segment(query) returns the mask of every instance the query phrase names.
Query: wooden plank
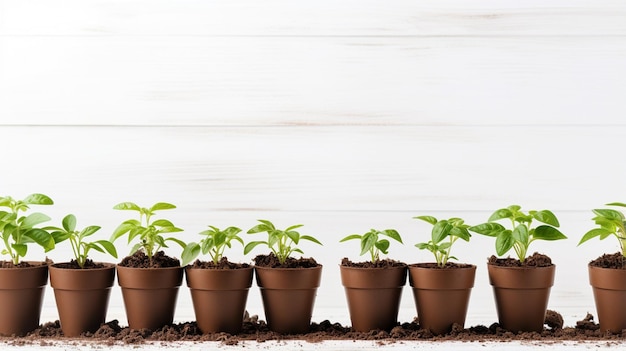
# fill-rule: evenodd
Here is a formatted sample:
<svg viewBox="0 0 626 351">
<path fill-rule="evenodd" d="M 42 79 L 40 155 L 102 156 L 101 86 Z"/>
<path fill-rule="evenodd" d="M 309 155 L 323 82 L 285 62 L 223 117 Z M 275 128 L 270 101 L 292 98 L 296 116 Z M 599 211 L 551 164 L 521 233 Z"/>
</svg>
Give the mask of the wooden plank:
<svg viewBox="0 0 626 351">
<path fill-rule="evenodd" d="M 401 36 L 408 35 L 426 36 L 471 35 L 566 35 L 626 35 L 626 4 L 617 0 L 558 0 L 547 2 L 539 0 L 518 1 L 514 0 L 495 1 L 489 0 L 470 2 L 459 0 L 427 0 L 423 1 L 395 0 L 382 2 L 373 0 L 324 0 L 306 3 L 283 0 L 271 0 L 260 2 L 252 0 L 217 1 L 183 0 L 173 2 L 162 0 L 131 0 L 123 1 L 75 0 L 59 2 L 42 0 L 3 0 L 0 4 L 0 35 L 83 35 L 87 36 L 118 35 L 160 35 L 291 36 L 350 36 L 359 35 Z"/>
<path fill-rule="evenodd" d="M 159 126 L 346 125 L 577 125 L 624 124 L 625 107 L 622 92 L 626 90 L 626 37 L 477 37 L 425 38 L 337 37 L 310 38 L 294 37 L 236 38 L 180 37 L 11 37 L 0 37 L 0 125 L 155 125 Z"/>
</svg>

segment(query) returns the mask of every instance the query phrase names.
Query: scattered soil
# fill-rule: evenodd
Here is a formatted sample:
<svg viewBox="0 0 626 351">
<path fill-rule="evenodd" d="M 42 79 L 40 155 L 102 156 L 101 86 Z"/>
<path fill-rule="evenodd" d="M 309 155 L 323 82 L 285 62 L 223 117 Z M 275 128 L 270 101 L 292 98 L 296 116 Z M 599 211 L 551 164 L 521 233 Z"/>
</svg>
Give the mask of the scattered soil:
<svg viewBox="0 0 626 351">
<path fill-rule="evenodd" d="M 38 266 L 48 264 L 44 262 L 43 262 L 39 264 L 32 264 L 28 262 L 24 261 L 19 262 L 16 266 L 12 261 L 0 261 L 0 268 L 26 268 Z"/>
<path fill-rule="evenodd" d="M 253 259 L 256 266 L 274 268 L 312 268 L 320 266 L 313 258 L 301 258 L 297 259 L 292 257 L 287 258 L 284 264 L 281 264 L 278 259 L 273 252 L 268 255 L 258 255 Z"/>
<path fill-rule="evenodd" d="M 56 267 L 66 269 L 81 269 L 77 261 L 73 259 L 69 262 L 56 264 Z M 84 267 L 82 269 L 96 269 L 105 268 L 106 264 L 93 262 L 90 258 L 85 261 Z"/>
<path fill-rule="evenodd" d="M 159 268 L 176 267 L 180 267 L 180 261 L 175 258 L 167 256 L 163 251 L 159 251 L 152 256 L 152 260 L 150 260 L 146 254 L 142 250 L 138 250 L 133 255 L 125 257 L 119 264 L 120 266 L 136 268 Z"/>
<path fill-rule="evenodd" d="M 605 254 L 598 258 L 590 262 L 590 265 L 593 266 L 603 268 L 622 269 L 626 269 L 626 260 L 623 255 L 619 252 L 612 254 Z"/>
<path fill-rule="evenodd" d="M 349 327 L 326 320 L 319 323 L 312 323 L 308 334 L 286 335 L 273 332 L 268 329 L 267 324 L 256 316 L 245 315 L 242 332 L 236 335 L 225 333 L 216 333 L 202 334 L 195 322 L 168 325 L 155 331 L 145 329 L 137 330 L 121 327 L 116 319 L 104 324 L 94 333 L 86 333 L 76 340 L 92 340 L 105 345 L 112 345 L 116 343 L 133 344 L 155 341 L 217 341 L 227 345 L 235 345 L 245 340 L 261 342 L 272 340 L 302 340 L 310 342 L 320 342 L 326 340 L 377 340 L 389 342 L 408 340 L 455 341 L 473 342 L 527 340 L 547 342 L 564 341 L 584 341 L 623 340 L 626 335 L 626 330 L 616 334 L 600 332 L 599 325 L 594 322 L 594 317 L 589 314 L 582 320 L 577 322 L 575 327 L 563 327 L 563 317 L 557 312 L 549 310 L 546 316 L 546 328 L 541 332 L 527 332 L 513 333 L 503 329 L 496 323 L 489 326 L 480 325 L 464 328 L 455 324 L 450 333 L 443 335 L 434 335 L 428 330 L 421 329 L 417 319 L 410 323 L 399 324 L 390 331 L 375 330 L 368 332 L 355 332 Z M 17 338 L 0 338 L 20 345 L 45 343 L 50 339 L 61 339 L 63 335 L 59 322 L 55 321 L 43 325 L 26 336 Z"/>
<path fill-rule="evenodd" d="M 198 269 L 241 269 L 250 267 L 250 265 L 245 263 L 242 264 L 238 263 L 233 263 L 228 261 L 227 257 L 222 257 L 220 261 L 217 264 L 212 261 L 204 261 L 196 260 L 189 268 Z"/>
<path fill-rule="evenodd" d="M 389 259 L 377 260 L 374 262 L 370 261 L 358 262 L 352 262 L 347 258 L 343 258 L 341 262 L 341 266 L 349 267 L 362 268 L 383 268 L 404 267 L 408 266 L 405 263 Z"/>
<path fill-rule="evenodd" d="M 552 266 L 551 258 L 545 255 L 535 252 L 534 254 L 526 258 L 523 264 L 516 258 L 507 257 L 509 258 L 497 258 L 496 256 L 492 256 L 488 259 L 488 263 L 500 266 L 507 267 L 547 267 Z"/>
<path fill-rule="evenodd" d="M 450 262 L 448 262 L 443 266 L 438 266 L 437 263 L 421 263 L 409 265 L 411 266 L 424 268 L 437 269 L 444 269 L 442 270 L 450 269 L 454 269 L 469 268 L 473 267 L 473 265 L 467 264 L 462 264 Z"/>
</svg>

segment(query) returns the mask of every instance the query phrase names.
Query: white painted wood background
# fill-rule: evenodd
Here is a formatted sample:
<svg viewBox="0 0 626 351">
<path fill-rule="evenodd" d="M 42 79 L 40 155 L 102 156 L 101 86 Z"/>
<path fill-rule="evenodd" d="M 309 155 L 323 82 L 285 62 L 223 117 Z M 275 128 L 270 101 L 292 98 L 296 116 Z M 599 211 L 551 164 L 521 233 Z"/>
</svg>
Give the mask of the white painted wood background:
<svg viewBox="0 0 626 351">
<path fill-rule="evenodd" d="M 281 227 L 303 222 L 303 233 L 318 236 L 326 246 L 303 245 L 303 249 L 325 266 L 313 319 L 350 323 L 337 268 L 342 256 L 360 260 L 355 243 L 337 244 L 341 237 L 375 228 L 397 228 L 404 237 L 406 246 L 392 246 L 390 257 L 412 263 L 431 259 L 412 245 L 429 237 L 430 227 L 411 218 L 425 213 L 441 217 L 461 216 L 471 223 L 484 222 L 493 210 L 515 203 L 526 209 L 552 209 L 561 220 L 568 242 L 538 243 L 532 248 L 551 255 L 558 267 L 550 307 L 563 313 L 568 326 L 594 310 L 585 264 L 604 252 L 616 252 L 616 242 L 596 242 L 577 248 L 577 240 L 592 226 L 590 210 L 612 201 L 625 201 L 626 164 L 622 156 L 626 122 L 626 2 L 605 0 L 499 1 L 424 0 L 420 1 L 235 1 L 153 0 L 96 1 L 0 0 L 0 127 L 2 146 L 1 194 L 22 197 L 33 192 L 47 193 L 57 202 L 53 208 L 39 208 L 59 221 L 67 212 L 77 214 L 80 225 L 101 224 L 104 238 L 128 215 L 110 208 L 120 201 L 133 201 L 146 206 L 158 201 L 174 202 L 180 208 L 165 215 L 186 231 L 180 237 L 191 242 L 206 225 L 251 227 L 259 217 L 272 220 Z M 475 236 L 470 244 L 458 243 L 456 257 L 479 266 L 467 324 L 490 324 L 497 320 L 485 268 L 486 258 L 494 252 L 492 239 Z M 188 290 L 181 288 L 176 321 L 194 319 Z M 118 287 L 113 290 L 109 319 L 126 320 Z M 403 297 L 400 321 L 410 321 L 416 313 L 408 287 Z M 42 321 L 57 319 L 52 290 L 47 291 Z M 253 287 L 248 306 L 251 313 L 262 315 L 260 296 Z M 56 261 L 69 259 L 67 246 L 48 255 Z M 45 254 L 32 248 L 28 258 L 42 260 Z M 238 251 L 227 255 L 236 260 L 250 261 Z"/>
</svg>

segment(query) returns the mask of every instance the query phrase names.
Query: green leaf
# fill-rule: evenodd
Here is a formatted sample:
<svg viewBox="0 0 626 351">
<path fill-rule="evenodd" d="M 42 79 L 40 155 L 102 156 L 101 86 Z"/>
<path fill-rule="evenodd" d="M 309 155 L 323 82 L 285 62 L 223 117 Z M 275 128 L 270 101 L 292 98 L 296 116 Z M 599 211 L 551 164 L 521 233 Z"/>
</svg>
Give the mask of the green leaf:
<svg viewBox="0 0 626 351">
<path fill-rule="evenodd" d="M 28 195 L 22 202 L 26 204 L 41 205 L 51 205 L 54 203 L 52 199 L 46 195 L 42 194 L 35 193 L 35 194 Z"/>
<path fill-rule="evenodd" d="M 50 220 L 51 218 L 44 214 L 40 213 L 32 213 L 24 219 L 22 223 L 21 222 L 21 227 L 27 229 L 31 228 L 36 225 Z"/>
<path fill-rule="evenodd" d="M 500 224 L 496 223 L 484 223 L 474 226 L 470 227 L 469 230 L 483 235 L 494 237 L 498 236 L 501 233 L 506 230 L 505 227 Z"/>
<path fill-rule="evenodd" d="M 520 211 L 521 207 L 522 206 L 516 205 L 511 205 L 506 208 L 508 209 L 513 213 Z"/>
<path fill-rule="evenodd" d="M 114 206 L 113 209 L 120 210 L 132 210 L 136 211 L 141 212 L 141 208 L 137 205 L 131 202 L 123 202 Z"/>
<path fill-rule="evenodd" d="M 51 234 L 55 243 L 56 244 L 60 243 L 68 239 L 71 235 L 71 233 L 69 233 L 61 231 L 53 231 Z"/>
<path fill-rule="evenodd" d="M 164 219 L 160 219 L 153 222 L 152 221 L 152 225 L 162 227 L 174 227 L 174 225 L 171 221 Z"/>
<path fill-rule="evenodd" d="M 510 218 L 513 216 L 512 212 L 508 209 L 501 209 L 497 210 L 492 214 L 488 220 L 488 222 L 491 222 L 497 220 L 506 218 Z"/>
<path fill-rule="evenodd" d="M 602 239 L 602 236 L 607 236 L 613 233 L 603 228 L 596 228 L 589 231 L 583 236 L 578 244 L 579 245 L 589 240 L 598 236 Z"/>
<path fill-rule="evenodd" d="M 470 241 L 471 235 L 468 230 L 467 228 L 459 227 L 453 227 L 450 232 L 450 235 L 461 238 L 462 239 L 466 241 Z"/>
<path fill-rule="evenodd" d="M 512 233 L 512 237 L 517 241 L 523 243 L 524 245 L 528 245 L 529 241 L 529 233 L 528 229 L 525 224 L 520 224 L 515 227 Z"/>
<path fill-rule="evenodd" d="M 183 229 L 173 226 L 163 226 L 157 231 L 160 233 L 168 233 L 179 232 L 183 231 Z"/>
<path fill-rule="evenodd" d="M 515 242 L 515 241 L 512 235 L 512 231 L 506 230 L 497 235 L 496 240 L 496 251 L 498 256 L 502 256 L 512 248 Z"/>
<path fill-rule="evenodd" d="M 370 251 L 370 249 L 374 248 L 378 239 L 378 232 L 374 230 L 373 230 L 369 232 L 365 234 L 364 234 L 361 240 L 361 251 L 360 255 L 363 255 Z"/>
<path fill-rule="evenodd" d="M 362 236 L 358 234 L 351 234 L 353 235 L 349 235 L 340 240 L 339 242 L 345 242 L 345 241 L 357 239 L 360 240 Z"/>
<path fill-rule="evenodd" d="M 609 209 L 594 209 L 593 212 L 598 215 L 604 217 L 608 219 L 615 220 L 623 221 L 624 219 L 624 215 L 620 212 L 615 210 Z"/>
<path fill-rule="evenodd" d="M 113 242 L 118 238 L 122 236 L 132 230 L 133 229 L 137 226 L 133 223 L 129 223 L 123 222 L 125 223 L 120 224 L 114 231 L 110 239 L 111 242 Z"/>
<path fill-rule="evenodd" d="M 129 255 L 131 255 L 133 254 L 143 247 L 142 243 L 138 243 L 134 245 L 131 249 Z"/>
<path fill-rule="evenodd" d="M 182 265 L 185 266 L 192 262 L 200 253 L 201 249 L 199 245 L 194 242 L 192 242 L 187 244 L 181 255 L 182 261 Z"/>
<path fill-rule="evenodd" d="M 437 223 L 437 219 L 435 217 L 431 216 L 418 216 L 416 217 L 412 217 L 415 219 L 419 219 L 427 222 L 433 225 L 434 225 Z"/>
<path fill-rule="evenodd" d="M 307 235 L 305 235 L 300 238 L 301 240 L 305 240 L 310 241 L 323 246 L 323 244 L 315 238 L 311 236 Z"/>
<path fill-rule="evenodd" d="M 294 231 L 288 231 L 284 233 L 297 245 L 298 244 L 300 239 L 300 235 L 298 232 Z"/>
<path fill-rule="evenodd" d="M 419 244 L 415 244 L 415 248 L 416 247 L 421 250 L 430 250 L 430 244 L 428 243 L 417 243 Z"/>
<path fill-rule="evenodd" d="M 176 238 L 170 237 L 168 238 L 167 238 L 163 241 L 170 241 L 174 242 L 180 246 L 180 247 L 184 249 L 186 247 L 186 243 L 181 240 L 180 240 Z"/>
<path fill-rule="evenodd" d="M 247 234 L 252 234 L 264 232 L 269 232 L 273 230 L 274 229 L 266 224 L 259 224 L 248 230 Z"/>
<path fill-rule="evenodd" d="M 148 210 L 151 212 L 162 210 L 175 209 L 176 207 L 175 205 L 168 203 L 162 202 L 160 202 L 155 204 Z"/>
<path fill-rule="evenodd" d="M 290 231 L 291 231 L 298 228 L 303 227 L 303 224 L 297 224 L 299 225 L 295 225 L 288 227 L 289 228 L 285 229 L 285 232 Z"/>
<path fill-rule="evenodd" d="M 382 233 L 383 234 L 401 243 L 403 243 L 399 233 L 396 230 L 392 229 L 385 229 L 387 230 L 383 230 Z"/>
<path fill-rule="evenodd" d="M 94 243 L 96 243 L 104 248 L 112 257 L 117 258 L 118 256 L 116 248 L 114 245 L 114 244 L 107 240 L 99 240 Z"/>
<path fill-rule="evenodd" d="M 388 249 L 390 245 L 390 243 L 388 240 L 384 239 L 383 239 L 381 240 L 380 240 L 375 243 L 375 247 L 381 251 L 382 253 L 386 254 L 388 253 Z"/>
<path fill-rule="evenodd" d="M 267 242 L 263 241 L 252 241 L 254 242 L 249 242 L 244 248 L 244 254 L 247 254 L 253 250 L 256 246 L 261 245 L 265 245 L 270 246 Z"/>
<path fill-rule="evenodd" d="M 555 215 L 550 211 L 548 210 L 544 210 L 536 212 L 533 215 L 534 218 L 543 223 L 551 225 L 555 227 L 559 227 L 559 222 Z"/>
<path fill-rule="evenodd" d="M 23 244 L 12 244 L 11 246 L 18 256 L 22 257 L 26 256 L 27 252 L 27 245 Z"/>
<path fill-rule="evenodd" d="M 62 225 L 65 230 L 69 232 L 73 232 L 75 230 L 76 224 L 77 221 L 75 216 L 72 214 L 68 214 L 68 215 L 64 217 L 62 221 Z"/>
<path fill-rule="evenodd" d="M 55 248 L 55 243 L 52 235 L 45 231 L 37 228 L 32 228 L 34 229 L 30 229 L 23 234 L 24 236 L 29 238 L 42 247 L 47 252 Z"/>
<path fill-rule="evenodd" d="M 542 225 L 535 228 L 534 238 L 544 240 L 556 240 L 567 239 L 567 237 L 557 229 L 553 227 L 545 225 Z"/>
<path fill-rule="evenodd" d="M 80 232 L 79 236 L 81 239 L 92 235 L 96 232 L 102 228 L 99 226 L 89 226 L 85 228 Z"/>
<path fill-rule="evenodd" d="M 608 206 L 615 206 L 626 207 L 626 203 L 617 202 L 614 202 L 606 204 Z"/>
<path fill-rule="evenodd" d="M 447 220 L 441 220 L 434 225 L 431 234 L 433 243 L 437 244 L 446 238 L 449 234 L 453 227 L 449 224 Z"/>
</svg>

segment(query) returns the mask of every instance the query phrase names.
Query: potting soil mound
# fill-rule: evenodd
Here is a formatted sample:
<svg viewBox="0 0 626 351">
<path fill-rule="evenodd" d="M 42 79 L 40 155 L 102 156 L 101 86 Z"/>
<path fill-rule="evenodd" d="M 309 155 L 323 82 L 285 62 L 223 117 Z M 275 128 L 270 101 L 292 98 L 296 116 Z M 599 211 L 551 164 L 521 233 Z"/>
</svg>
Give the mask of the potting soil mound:
<svg viewBox="0 0 626 351">
<path fill-rule="evenodd" d="M 228 261 L 227 257 L 222 257 L 218 263 L 211 261 L 206 261 L 196 260 L 190 267 L 194 269 L 238 269 L 247 268 L 251 265 L 244 263 L 243 264 L 237 263 L 233 263 Z"/>
<path fill-rule="evenodd" d="M 301 258 L 297 259 L 292 257 L 288 257 L 282 265 L 277 256 L 273 252 L 268 255 L 260 255 L 256 256 L 253 260 L 256 266 L 262 267 L 275 268 L 312 268 L 320 266 L 313 258 Z"/>
<path fill-rule="evenodd" d="M 155 268 L 180 267 L 180 261 L 175 258 L 167 256 L 163 251 L 159 251 L 152 256 L 151 260 L 143 251 L 139 250 L 130 256 L 125 257 L 118 265 L 125 267 L 140 268 Z"/>
<path fill-rule="evenodd" d="M 362 268 L 384 268 L 403 267 L 407 265 L 405 263 L 389 259 L 377 260 L 373 262 L 372 261 L 358 262 L 353 262 L 347 258 L 343 258 L 341 262 L 341 266 L 349 267 Z"/>
<path fill-rule="evenodd" d="M 626 260 L 623 255 L 619 252 L 612 254 L 605 254 L 598 258 L 590 262 L 590 265 L 593 266 L 603 268 L 622 269 L 626 269 Z"/>
<path fill-rule="evenodd" d="M 626 330 L 617 334 L 599 332 L 599 325 L 594 322 L 593 316 L 589 314 L 582 320 L 577 322 L 575 327 L 563 327 L 563 319 L 559 313 L 549 310 L 546 317 L 546 327 L 542 332 L 529 332 L 513 333 L 503 329 L 496 323 L 489 326 L 480 325 L 464 328 L 455 324 L 449 334 L 435 336 L 430 331 L 421 329 L 417 320 L 410 323 L 399 324 L 390 331 L 375 330 L 368 332 L 355 332 L 346 326 L 326 320 L 320 323 L 312 323 L 310 332 L 305 334 L 287 335 L 276 333 L 269 330 L 265 322 L 260 320 L 255 316 L 246 316 L 241 333 L 234 335 L 223 333 L 202 334 L 195 322 L 184 323 L 169 325 L 155 331 L 145 329 L 135 330 L 120 326 L 117 320 L 104 324 L 94 333 L 86 333 L 80 338 L 71 340 L 91 340 L 107 344 L 123 343 L 132 344 L 154 341 L 170 342 L 175 341 L 217 341 L 229 345 L 235 345 L 241 341 L 300 340 L 311 342 L 320 342 L 326 340 L 381 340 L 389 342 L 407 340 L 456 341 L 481 342 L 494 341 L 532 340 L 549 342 L 560 341 L 585 341 L 622 340 L 626 335 Z M 47 323 L 24 337 L 4 339 L 23 344 L 44 342 L 51 339 L 64 340 L 59 321 Z"/>
<path fill-rule="evenodd" d="M 522 264 L 519 259 L 513 258 L 499 258 L 495 256 L 491 256 L 488 260 L 488 263 L 506 267 L 521 267 L 525 266 L 530 267 L 547 267 L 552 266 L 551 258 L 545 255 L 535 252 L 534 254 L 526 258 Z"/>
<path fill-rule="evenodd" d="M 65 269 L 81 269 L 81 268 L 76 260 L 72 259 L 70 262 L 64 263 L 60 263 L 56 264 L 56 268 L 57 267 Z M 92 259 L 87 259 L 82 269 L 97 269 L 106 267 L 104 264 L 100 263 L 96 263 L 91 260 Z"/>
<path fill-rule="evenodd" d="M 436 263 L 424 263 L 414 264 L 410 266 L 415 267 L 434 269 L 440 269 L 444 270 L 449 269 L 454 269 L 469 268 L 473 267 L 473 265 L 467 264 L 463 264 L 451 262 L 447 262 L 444 266 L 440 266 Z"/>
</svg>

